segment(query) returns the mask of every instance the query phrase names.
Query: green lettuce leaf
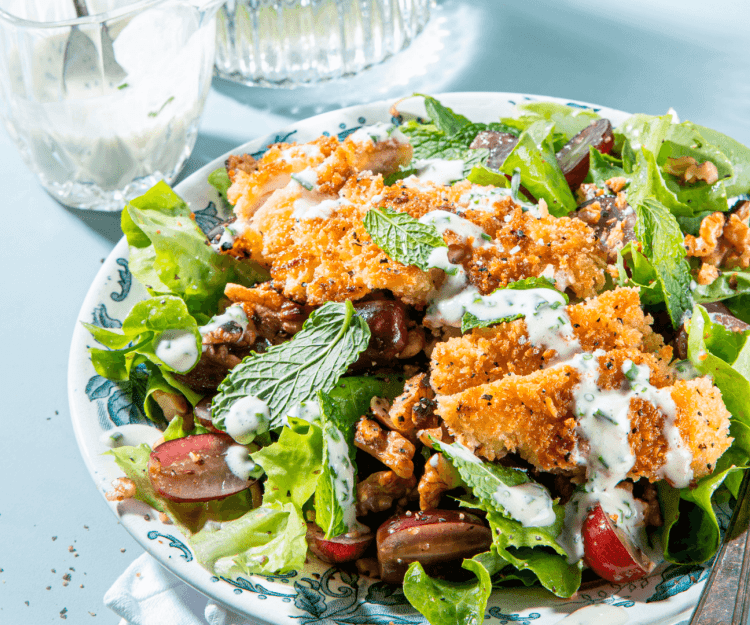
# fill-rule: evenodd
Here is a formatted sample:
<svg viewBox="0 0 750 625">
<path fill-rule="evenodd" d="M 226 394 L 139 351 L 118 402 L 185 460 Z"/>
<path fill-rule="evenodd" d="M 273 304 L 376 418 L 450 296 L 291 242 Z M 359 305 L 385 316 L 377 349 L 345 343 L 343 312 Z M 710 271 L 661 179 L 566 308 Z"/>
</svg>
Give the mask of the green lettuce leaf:
<svg viewBox="0 0 750 625">
<path fill-rule="evenodd" d="M 717 552 L 721 541 L 721 534 L 712 499 L 727 477 L 735 473 L 740 474 L 745 468 L 734 466 L 701 479 L 695 488 L 675 489 L 663 481 L 658 484 L 660 501 L 664 518 L 664 524 L 662 531 L 665 559 L 671 562 L 683 564 L 693 564 L 707 561 Z"/>
<path fill-rule="evenodd" d="M 523 114 L 513 118 L 502 118 L 502 122 L 519 130 L 525 130 L 538 121 L 551 121 L 554 125 L 554 132 L 553 145 L 556 153 L 571 139 L 582 130 L 598 119 L 599 115 L 593 110 L 575 106 L 571 106 L 550 102 L 524 102 L 516 105 L 516 110 Z"/>
<path fill-rule="evenodd" d="M 430 255 L 435 248 L 447 246 L 436 227 L 429 224 L 424 224 L 407 213 L 397 211 L 387 207 L 383 207 L 369 210 L 363 219 L 363 225 L 375 244 L 387 254 L 392 259 L 405 265 L 413 265 L 426 272 L 430 267 L 429 261 Z"/>
<path fill-rule="evenodd" d="M 472 572 L 476 576 L 475 581 L 455 582 L 432 578 L 424 570 L 420 562 L 413 562 L 406 573 L 403 584 L 404 594 L 409 601 L 428 621 L 432 625 L 481 625 L 484 620 L 486 605 L 492 590 L 491 574 L 480 560 L 476 558 L 463 560 L 462 568 Z"/>
<path fill-rule="evenodd" d="M 571 597 L 580 587 L 582 565 L 580 561 L 574 564 L 568 564 L 566 552 L 557 544 L 556 537 L 560 534 L 564 518 L 564 511 L 561 506 L 556 506 L 556 523 L 546 528 L 525 528 L 517 521 L 508 518 L 496 512 L 489 512 L 487 516 L 493 534 L 493 547 L 502 558 L 520 570 L 532 572 L 543 586 L 559 597 Z"/>
<path fill-rule="evenodd" d="M 283 427 L 277 441 L 251 454 L 252 460 L 261 466 L 268 477 L 264 486 L 263 505 L 292 503 L 301 510 L 314 493 L 318 479 L 322 469 L 323 453 L 323 444 L 321 428 L 316 424 L 310 423 L 301 419 L 289 418 L 288 426 Z"/>
<path fill-rule="evenodd" d="M 391 400 L 403 392 L 405 381 L 404 375 L 392 373 L 387 375 L 353 376 L 343 377 L 327 395 L 344 419 L 355 422 L 370 410 L 370 402 L 373 397 L 382 397 Z"/>
<path fill-rule="evenodd" d="M 252 353 L 233 369 L 221 384 L 212 403 L 212 421 L 217 428 L 224 429 L 224 420 L 233 403 L 242 397 L 250 395 L 260 398 L 268 404 L 271 416 L 271 428 L 277 428 L 284 424 L 286 415 L 292 407 L 315 398 L 318 391 L 330 392 L 347 369 L 367 347 L 370 337 L 369 327 L 363 318 L 357 315 L 351 302 L 342 303 L 328 302 L 311 314 L 300 331 L 290 341 L 271 347 L 262 354 Z"/>
<path fill-rule="evenodd" d="M 638 246 L 630 242 L 618 252 L 616 263 L 618 273 L 618 285 L 626 287 L 638 287 L 640 299 L 643 305 L 651 305 L 663 303 L 663 293 L 656 272 L 646 257 L 639 251 Z M 626 268 L 626 264 L 630 271 L 630 275 Z"/>
<path fill-rule="evenodd" d="M 321 421 L 323 433 L 323 451 L 322 470 L 318 480 L 315 496 L 315 522 L 324 532 L 327 539 L 344 534 L 351 530 L 356 522 L 355 506 L 356 502 L 356 448 L 354 444 L 354 429 L 359 416 L 344 415 L 326 393 L 319 392 L 318 397 L 321 409 Z"/>
<path fill-rule="evenodd" d="M 125 319 L 120 330 L 108 329 L 86 323 L 82 323 L 97 341 L 109 349 L 89 348 L 92 364 L 98 373 L 106 378 L 119 381 L 129 379 L 133 367 L 147 359 L 165 371 L 171 372 L 176 370 L 156 356 L 155 349 L 163 332 L 185 332 L 192 333 L 195 339 L 195 355 L 201 354 L 201 338 L 196 320 L 191 316 L 183 300 L 175 296 L 166 295 L 141 301 L 135 304 Z"/>
<path fill-rule="evenodd" d="M 469 449 L 457 442 L 446 444 L 433 439 L 433 444 L 436 449 L 440 450 L 458 472 L 463 482 L 470 487 L 474 496 L 483 510 L 496 512 L 512 519 L 511 514 L 507 511 L 497 493 L 507 488 L 531 483 L 537 491 L 537 496 L 548 499 L 551 508 L 555 509 L 548 491 L 544 487 L 533 482 L 524 471 L 483 461 L 474 455 Z M 557 505 L 555 520 L 551 526 L 555 524 L 562 508 Z M 555 538 L 559 533 L 561 528 L 555 527 Z"/>
<path fill-rule="evenodd" d="M 723 270 L 720 276 L 711 283 L 707 285 L 696 285 L 693 291 L 694 300 L 698 303 L 705 303 L 726 300 L 750 293 L 750 270 Z"/>
<path fill-rule="evenodd" d="M 614 130 L 615 142 L 615 151 L 621 154 L 625 172 L 631 173 L 635 165 L 636 155 L 643 148 L 653 155 L 658 155 L 669 130 L 672 120 L 671 115 L 657 116 L 642 114 L 634 114 Z"/>
<path fill-rule="evenodd" d="M 728 196 L 736 196 L 750 192 L 750 149 L 737 141 L 715 130 L 698 125 L 693 126 L 705 140 L 709 144 L 716 147 L 732 165 L 732 175 L 728 178 L 723 179 L 722 183 Z"/>
<path fill-rule="evenodd" d="M 217 253 L 207 244 L 206 237 L 195 222 L 187 204 L 164 183 L 160 182 L 143 195 L 129 202 L 122 214 L 122 228 L 129 244 L 129 267 L 132 273 L 154 296 L 172 294 L 184 300 L 191 314 L 213 315 L 227 283 L 231 282 L 249 286 L 268 277 L 266 273 L 253 263 Z"/>
<path fill-rule="evenodd" d="M 692 364 L 701 374 L 710 375 L 722 394 L 723 401 L 734 419 L 741 421 L 745 425 L 750 426 L 750 342 L 747 340 L 750 332 L 738 333 L 727 329 L 720 324 L 712 322 L 705 308 L 697 304 L 690 319 L 688 342 L 688 356 Z"/>
<path fill-rule="evenodd" d="M 184 418 L 180 415 L 176 415 L 170 422 L 164 433 L 163 437 L 165 442 L 192 435 L 197 435 L 209 433 L 208 429 L 198 424 L 194 425 L 193 429 L 189 430 L 185 430 L 184 425 Z"/>
<path fill-rule="evenodd" d="M 594 183 L 599 187 L 603 187 L 606 181 L 614 177 L 623 177 L 630 178 L 623 168 L 622 160 L 609 154 L 603 154 L 593 146 L 590 146 L 590 162 L 589 173 Z"/>
<path fill-rule="evenodd" d="M 693 303 L 690 287 L 692 280 L 684 246 L 682 233 L 673 215 L 659 201 L 649 198 L 633 206 L 637 216 L 635 227 L 636 237 L 643 247 L 643 254 L 649 261 L 656 275 L 656 281 L 662 292 L 663 298 L 674 327 L 679 327 L 686 313 L 692 309 Z"/>
<path fill-rule="evenodd" d="M 227 196 L 227 192 L 232 183 L 225 167 L 221 167 L 211 172 L 208 177 L 208 183 L 218 191 L 223 200 L 228 201 Z"/>
<path fill-rule="evenodd" d="M 521 133 L 518 143 L 504 161 L 500 169 L 505 174 L 512 175 L 517 168 L 520 172 L 521 183 L 537 200 L 544 199 L 547 203 L 549 212 L 555 216 L 563 216 L 575 210 L 577 206 L 569 186 L 557 161 L 552 140 L 553 121 L 536 121 Z"/>
<path fill-rule="evenodd" d="M 254 574 L 271 575 L 301 568 L 304 564 L 307 550 L 306 535 L 306 525 L 300 511 L 291 502 L 283 505 L 277 504 L 257 508 L 230 522 L 222 524 L 220 530 L 208 525 L 193 536 L 189 541 L 199 563 L 219 576 L 232 578 Z"/>
</svg>

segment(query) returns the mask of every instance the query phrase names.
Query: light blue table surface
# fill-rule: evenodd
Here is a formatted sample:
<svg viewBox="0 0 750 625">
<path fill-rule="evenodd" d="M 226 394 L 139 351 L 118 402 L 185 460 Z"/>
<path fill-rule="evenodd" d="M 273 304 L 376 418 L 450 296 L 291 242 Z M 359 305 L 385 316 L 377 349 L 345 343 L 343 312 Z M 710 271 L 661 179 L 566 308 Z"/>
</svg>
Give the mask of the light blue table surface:
<svg viewBox="0 0 750 625">
<path fill-rule="evenodd" d="M 626 3 L 609 0 L 447 0 L 439 4 L 431 24 L 408 51 L 353 79 L 292 91 L 247 88 L 215 79 L 203 116 L 197 144 L 182 177 L 243 142 L 267 134 L 292 121 L 342 106 L 405 95 L 415 91 L 507 91 L 558 96 L 594 102 L 628 111 L 663 114 L 672 106 L 682 117 L 727 133 L 750 145 L 750 56 L 746 31 L 750 7 L 741 0 L 684 1 L 632 0 Z M 102 597 L 114 580 L 142 551 L 109 510 L 84 467 L 73 436 L 66 392 L 67 359 L 72 330 L 81 302 L 102 261 L 120 237 L 119 216 L 62 208 L 43 191 L 6 133 L 0 131 L 0 177 L 2 229 L 0 248 L 0 325 L 3 345 L 0 370 L 0 621 L 4 625 L 59 623 L 63 612 L 69 623 L 114 624 L 119 619 L 102 605 Z"/>
</svg>

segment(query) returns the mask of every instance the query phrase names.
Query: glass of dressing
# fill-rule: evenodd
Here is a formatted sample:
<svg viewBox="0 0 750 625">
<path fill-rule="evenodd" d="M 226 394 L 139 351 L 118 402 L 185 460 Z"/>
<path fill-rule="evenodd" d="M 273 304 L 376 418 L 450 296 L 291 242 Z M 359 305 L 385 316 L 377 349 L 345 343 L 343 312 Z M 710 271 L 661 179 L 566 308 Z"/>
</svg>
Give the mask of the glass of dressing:
<svg viewBox="0 0 750 625">
<path fill-rule="evenodd" d="M 28 166 L 36 173 L 45 189 L 57 200 L 70 207 L 115 211 L 160 180 L 172 182 L 189 156 L 197 138 L 198 123 L 210 85 L 216 32 L 215 15 L 222 0 L 85 0 L 82 13 L 80 0 L 0 0 L 0 111 L 8 131 Z"/>
</svg>

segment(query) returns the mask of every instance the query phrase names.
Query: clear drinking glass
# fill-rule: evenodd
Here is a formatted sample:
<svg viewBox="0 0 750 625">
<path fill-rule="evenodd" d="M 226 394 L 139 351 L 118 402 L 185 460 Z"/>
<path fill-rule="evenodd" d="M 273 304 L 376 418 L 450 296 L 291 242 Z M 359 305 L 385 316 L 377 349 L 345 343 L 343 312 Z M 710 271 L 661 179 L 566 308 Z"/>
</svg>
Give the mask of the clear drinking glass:
<svg viewBox="0 0 750 625">
<path fill-rule="evenodd" d="M 382 61 L 404 48 L 421 32 L 429 18 L 435 0 L 228 0 L 219 12 L 217 40 L 216 69 L 220 77 L 250 85 L 288 87 L 351 75 Z"/>
<path fill-rule="evenodd" d="M 140 194 L 161 179 L 171 183 L 189 156 L 197 138 L 198 123 L 210 85 L 215 47 L 215 14 L 222 0 L 85 0 L 89 16 L 77 18 L 73 0 L 0 0 L 0 80 L 1 112 L 7 128 L 29 167 L 36 173 L 49 194 L 67 206 L 119 211 L 127 200 Z"/>
</svg>

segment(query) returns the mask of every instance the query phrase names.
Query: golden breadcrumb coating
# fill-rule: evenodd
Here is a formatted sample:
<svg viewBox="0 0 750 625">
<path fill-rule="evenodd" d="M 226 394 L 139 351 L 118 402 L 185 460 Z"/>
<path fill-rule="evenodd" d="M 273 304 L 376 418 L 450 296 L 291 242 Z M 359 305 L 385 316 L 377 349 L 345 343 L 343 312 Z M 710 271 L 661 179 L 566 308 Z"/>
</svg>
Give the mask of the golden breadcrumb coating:
<svg viewBox="0 0 750 625">
<path fill-rule="evenodd" d="M 472 240 L 466 240 L 451 231 L 445 233 L 445 241 L 466 251 L 459 260 L 473 284 L 486 294 L 508 282 L 546 272 L 572 280 L 571 289 L 579 295 L 588 295 L 603 284 L 602 259 L 589 227 L 577 220 L 557 219 L 548 215 L 538 218 L 523 213 L 506 195 L 481 210 L 466 210 L 460 199 L 469 191 L 485 188 L 459 183 L 453 188 L 427 183 L 401 183 L 385 188 L 382 178 L 365 172 L 349 178 L 337 196 L 331 194 L 333 188 L 307 190 L 295 182 L 276 191 L 246 220 L 238 214 L 237 237 L 230 253 L 251 258 L 269 268 L 275 288 L 288 298 L 315 306 L 330 301 L 357 300 L 376 290 L 388 290 L 405 303 L 422 307 L 435 295 L 444 278 L 444 272 L 436 269 L 426 272 L 394 261 L 373 243 L 363 224 L 364 217 L 371 208 L 386 206 L 418 218 L 433 210 L 461 212 L 465 218 L 497 235 L 497 243 L 472 249 Z M 299 216 L 299 206 L 313 206 L 329 199 L 325 215 Z M 516 245 L 521 226 L 535 237 Z M 497 277 L 490 278 L 484 267 L 485 262 L 496 268 Z M 508 255 L 503 251 L 512 243 L 519 249 Z M 252 175 L 260 175 L 261 167 Z"/>
<path fill-rule="evenodd" d="M 470 387 L 494 381 L 508 374 L 525 375 L 542 368 L 556 355 L 555 351 L 542 346 L 531 345 L 528 341 L 526 320 L 519 319 L 486 328 L 476 328 L 469 333 L 437 344 L 431 353 L 431 384 L 437 393 L 450 395 Z M 651 330 L 652 317 L 644 314 L 641 307 L 637 289 L 618 288 L 566 308 L 576 337 L 579 341 L 583 351 L 606 350 L 632 348 L 642 351 L 654 351 L 663 347 L 662 339 Z M 669 360 L 672 348 L 660 355 Z"/>
<path fill-rule="evenodd" d="M 574 390 L 579 381 L 579 371 L 571 364 L 561 364 L 523 376 L 513 375 L 448 396 L 437 395 L 437 412 L 460 441 L 481 456 L 491 460 L 503 457 L 506 453 L 515 452 L 539 469 L 550 472 L 574 472 L 580 469 L 575 458 L 579 444 L 586 444 L 576 432 L 577 422 L 574 411 Z M 650 383 L 657 388 L 668 387 L 677 410 L 675 424 L 693 458 L 691 465 L 695 480 L 710 473 L 716 461 L 733 441 L 729 436 L 729 414 L 722 402 L 720 392 L 705 378 L 673 383 L 673 373 L 662 358 L 633 349 L 620 349 L 606 353 L 599 358 L 600 375 L 598 384 L 601 389 L 619 389 L 626 381 L 621 367 L 628 358 L 637 365 L 647 364 L 651 370 Z M 668 443 L 663 433 L 664 415 L 642 399 L 634 398 L 630 405 L 631 432 L 628 441 L 637 461 L 627 476 L 635 480 L 645 477 L 652 481 L 660 479 L 659 470 L 664 464 Z"/>
</svg>

